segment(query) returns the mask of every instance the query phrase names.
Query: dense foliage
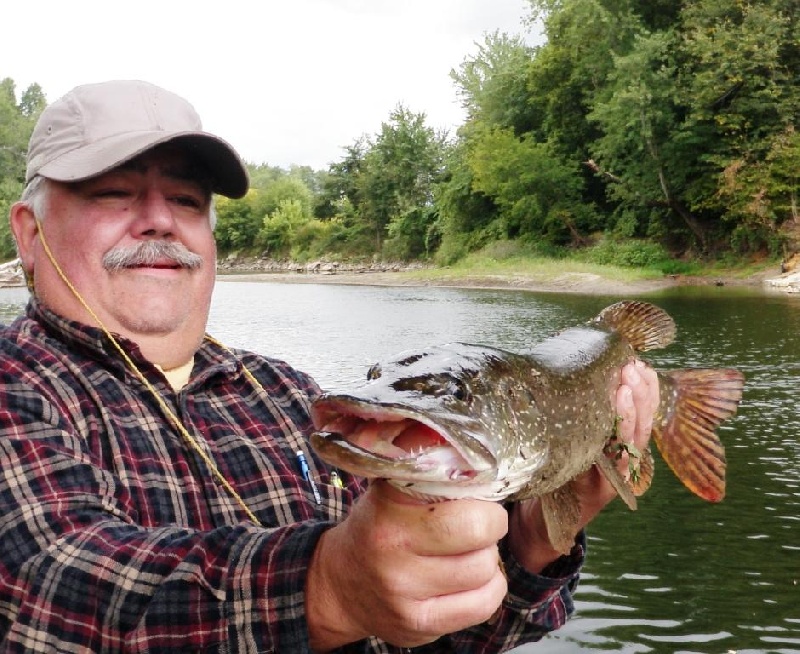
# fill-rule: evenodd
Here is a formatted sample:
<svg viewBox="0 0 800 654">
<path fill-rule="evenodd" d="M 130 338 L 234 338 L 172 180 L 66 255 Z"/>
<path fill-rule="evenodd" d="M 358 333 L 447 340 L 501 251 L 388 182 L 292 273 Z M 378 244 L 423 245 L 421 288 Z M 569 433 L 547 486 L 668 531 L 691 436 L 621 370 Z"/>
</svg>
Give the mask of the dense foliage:
<svg viewBox="0 0 800 654">
<path fill-rule="evenodd" d="M 604 258 L 623 253 L 629 263 L 666 256 L 764 253 L 777 254 L 800 243 L 800 130 L 800 17 L 792 0 L 530 0 L 530 22 L 542 25 L 546 42 L 533 48 L 516 36 L 493 33 L 451 74 L 468 117 L 455 136 L 427 127 L 426 117 L 398 104 L 376 135 L 364 135 L 343 150 L 344 156 L 323 172 L 299 166 L 288 169 L 251 165 L 252 189 L 242 201 L 219 199 L 217 236 L 221 252 L 236 251 L 304 261 L 323 258 L 437 259 L 445 264 L 492 242 L 514 240 L 532 250 L 554 253 L 591 246 Z M 0 82 L 0 212 L 5 213 L 21 189 L 26 141 L 45 98 L 34 84 L 17 100 L 12 80 Z M 14 255 L 6 224 L 0 227 L 0 254 Z"/>
<path fill-rule="evenodd" d="M 15 247 L 7 219 L 10 207 L 19 197 L 24 185 L 26 152 L 29 138 L 39 114 L 46 105 L 45 96 L 38 84 L 33 84 L 26 89 L 17 100 L 16 84 L 7 78 L 0 81 L 0 217 L 0 261 L 15 257 Z"/>
</svg>

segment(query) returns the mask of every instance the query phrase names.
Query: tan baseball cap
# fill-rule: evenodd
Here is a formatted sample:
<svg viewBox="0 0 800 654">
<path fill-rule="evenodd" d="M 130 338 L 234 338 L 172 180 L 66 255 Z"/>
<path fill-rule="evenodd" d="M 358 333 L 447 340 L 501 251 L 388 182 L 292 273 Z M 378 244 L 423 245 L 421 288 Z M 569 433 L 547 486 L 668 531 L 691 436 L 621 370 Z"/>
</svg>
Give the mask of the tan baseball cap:
<svg viewBox="0 0 800 654">
<path fill-rule="evenodd" d="M 30 140 L 27 158 L 26 183 L 37 175 L 62 182 L 82 181 L 101 174 L 160 144 L 175 140 L 186 146 L 188 153 L 197 156 L 212 176 L 212 191 L 233 198 L 240 198 L 246 194 L 249 184 L 246 168 L 234 148 L 224 140 L 203 130 L 200 118 L 190 103 L 175 94 L 144 81 L 110 81 L 79 86 L 46 107 L 39 118 Z"/>
</svg>

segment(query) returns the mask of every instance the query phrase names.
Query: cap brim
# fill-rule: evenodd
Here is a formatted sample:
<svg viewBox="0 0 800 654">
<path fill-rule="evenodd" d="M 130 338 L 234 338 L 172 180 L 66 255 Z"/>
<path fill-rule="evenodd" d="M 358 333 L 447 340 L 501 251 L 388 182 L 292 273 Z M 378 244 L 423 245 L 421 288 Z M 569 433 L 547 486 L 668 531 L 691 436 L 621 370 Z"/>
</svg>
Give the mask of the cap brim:
<svg viewBox="0 0 800 654">
<path fill-rule="evenodd" d="M 248 174 L 245 166 L 232 146 L 222 139 L 205 132 L 191 131 L 166 134 L 162 131 L 154 132 L 138 132 L 119 134 L 66 153 L 42 166 L 35 172 L 40 176 L 62 182 L 77 182 L 100 175 L 159 145 L 169 142 L 178 142 L 186 146 L 189 152 L 196 155 L 211 175 L 213 192 L 235 199 L 243 197 L 249 188 Z"/>
</svg>

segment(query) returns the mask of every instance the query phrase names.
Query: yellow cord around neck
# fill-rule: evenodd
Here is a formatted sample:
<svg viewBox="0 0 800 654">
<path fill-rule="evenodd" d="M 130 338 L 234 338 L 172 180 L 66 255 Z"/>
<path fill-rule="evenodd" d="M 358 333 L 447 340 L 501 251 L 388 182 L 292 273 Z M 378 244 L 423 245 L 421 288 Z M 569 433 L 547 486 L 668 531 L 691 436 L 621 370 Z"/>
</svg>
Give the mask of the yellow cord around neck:
<svg viewBox="0 0 800 654">
<path fill-rule="evenodd" d="M 175 413 L 168 405 L 157 390 L 149 381 L 125 351 L 115 337 L 91 308 L 67 277 L 56 260 L 49 247 L 44 236 L 41 222 L 36 218 L 36 223 L 41 243 L 46 254 L 51 264 L 61 279 L 102 331 L 126 363 L 155 399 L 163 412 L 169 419 L 187 444 L 196 452 L 211 471 L 213 476 L 220 484 L 239 505 L 251 521 L 258 526 L 262 524 L 227 479 L 221 472 L 214 461 L 205 451 L 184 425 Z M 244 372 L 248 379 L 258 387 L 262 388 L 250 371 L 243 366 Z M 230 350 L 219 342 L 207 335 L 207 339 L 223 348 Z"/>
</svg>

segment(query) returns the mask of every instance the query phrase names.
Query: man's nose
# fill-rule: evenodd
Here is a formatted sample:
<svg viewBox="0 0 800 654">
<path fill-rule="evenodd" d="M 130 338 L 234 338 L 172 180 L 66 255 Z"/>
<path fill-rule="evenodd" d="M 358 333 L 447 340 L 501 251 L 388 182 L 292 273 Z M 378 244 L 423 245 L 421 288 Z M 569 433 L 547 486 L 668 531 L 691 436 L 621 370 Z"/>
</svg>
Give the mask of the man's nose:
<svg viewBox="0 0 800 654">
<path fill-rule="evenodd" d="M 146 192 L 141 206 L 141 210 L 137 226 L 139 233 L 146 236 L 157 236 L 161 237 L 173 234 L 175 230 L 175 217 L 168 199 L 160 190 L 152 189 Z"/>
</svg>

